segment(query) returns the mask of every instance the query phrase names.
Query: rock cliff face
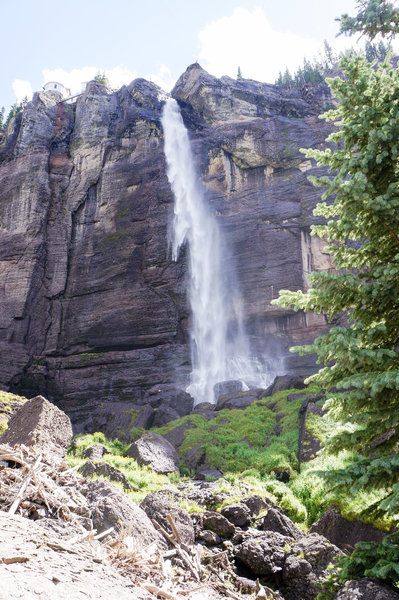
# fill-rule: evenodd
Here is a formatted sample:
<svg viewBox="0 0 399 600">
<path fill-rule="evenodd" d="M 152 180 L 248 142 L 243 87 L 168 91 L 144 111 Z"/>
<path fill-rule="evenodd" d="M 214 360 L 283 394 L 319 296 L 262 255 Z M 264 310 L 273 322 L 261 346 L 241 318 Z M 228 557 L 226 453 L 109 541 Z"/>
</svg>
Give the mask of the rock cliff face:
<svg viewBox="0 0 399 600">
<path fill-rule="evenodd" d="M 168 229 L 173 211 L 173 197 L 165 172 L 159 88 L 140 78 L 114 93 L 92 81 L 74 104 L 55 103 L 39 92 L 10 125 L 0 148 L 0 387 L 31 395 L 41 392 L 64 408 L 77 423 L 87 411 L 105 401 L 121 408 L 144 403 L 146 391 L 155 384 L 185 385 L 191 368 L 188 341 L 189 313 L 185 291 L 187 262 L 184 256 L 175 264 L 168 253 Z M 190 135 L 199 173 L 225 236 L 227 269 L 235 269 L 244 304 L 246 323 L 254 350 L 279 358 L 280 372 L 304 372 L 310 367 L 294 357 L 286 358 L 289 344 L 309 341 L 327 325 L 321 317 L 291 313 L 269 305 L 281 288 L 304 289 L 309 271 L 330 266 L 321 242 L 309 237 L 313 208 L 320 194 L 306 179 L 318 170 L 298 150 L 302 147 L 322 145 L 329 129 L 317 116 L 331 100 L 326 86 L 295 91 L 247 80 L 216 79 L 195 63 L 181 76 L 171 94 L 178 100 Z"/>
</svg>

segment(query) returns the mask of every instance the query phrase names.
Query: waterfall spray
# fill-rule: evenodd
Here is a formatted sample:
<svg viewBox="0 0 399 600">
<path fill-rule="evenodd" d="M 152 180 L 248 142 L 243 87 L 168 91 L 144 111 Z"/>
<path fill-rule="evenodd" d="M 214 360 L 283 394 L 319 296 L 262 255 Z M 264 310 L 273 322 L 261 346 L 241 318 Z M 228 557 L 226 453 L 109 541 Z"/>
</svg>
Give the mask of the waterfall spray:
<svg viewBox="0 0 399 600">
<path fill-rule="evenodd" d="M 188 134 L 183 122 L 177 103 L 174 99 L 168 99 L 165 104 L 162 119 L 165 141 L 165 151 L 168 178 L 175 196 L 172 245 L 172 257 L 176 262 L 181 247 L 187 242 L 189 251 L 189 299 L 192 316 L 191 337 L 192 369 L 190 386 L 186 390 L 194 397 L 195 403 L 214 401 L 214 385 L 218 382 L 234 379 L 244 381 L 255 381 L 253 366 L 249 358 L 249 345 L 245 335 L 239 308 L 240 302 L 227 288 L 224 281 L 222 244 L 221 235 L 217 221 L 206 202 L 201 184 L 196 175 Z"/>
</svg>

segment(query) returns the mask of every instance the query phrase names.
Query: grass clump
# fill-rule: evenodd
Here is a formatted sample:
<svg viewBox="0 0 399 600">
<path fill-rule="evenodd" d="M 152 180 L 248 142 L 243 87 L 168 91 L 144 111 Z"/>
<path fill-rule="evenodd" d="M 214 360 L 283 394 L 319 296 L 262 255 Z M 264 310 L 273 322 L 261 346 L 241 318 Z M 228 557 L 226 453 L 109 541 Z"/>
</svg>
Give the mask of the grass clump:
<svg viewBox="0 0 399 600">
<path fill-rule="evenodd" d="M 0 436 L 4 433 L 7 428 L 7 424 L 9 419 L 12 415 L 14 411 L 27 401 L 27 398 L 8 392 L 0 390 Z"/>
<path fill-rule="evenodd" d="M 184 464 L 189 451 L 196 446 L 200 447 L 207 463 L 224 471 L 240 473 L 250 468 L 256 468 L 261 477 L 275 473 L 286 472 L 290 475 L 299 469 L 298 451 L 299 409 L 304 399 L 304 394 L 313 394 L 319 391 L 318 386 L 312 385 L 306 391 L 293 389 L 278 392 L 271 398 L 264 398 L 255 402 L 243 410 L 233 409 L 225 409 L 217 412 L 215 418 L 207 421 L 202 415 L 190 415 L 154 430 L 162 435 L 178 426 L 188 422 L 194 426 L 187 430 L 179 452 Z M 286 397 L 291 396 L 290 401 Z"/>
<path fill-rule="evenodd" d="M 137 461 L 130 457 L 126 456 L 129 445 L 117 439 L 113 440 L 108 440 L 101 431 L 93 434 L 79 435 L 75 437 L 68 451 L 67 462 L 70 467 L 82 466 L 86 460 L 83 456 L 84 450 L 96 443 L 100 443 L 109 450 L 109 454 L 104 454 L 101 461 L 109 464 L 120 470 L 125 476 L 131 484 L 133 491 L 126 492 L 123 488 L 122 484 L 115 482 L 111 482 L 129 495 L 131 499 L 139 504 L 149 493 L 158 491 L 162 489 L 169 489 L 177 491 L 176 484 L 181 481 L 180 477 L 173 473 L 166 475 L 159 474 L 153 471 L 148 467 L 138 465 Z M 95 476 L 93 478 L 103 478 Z"/>
</svg>

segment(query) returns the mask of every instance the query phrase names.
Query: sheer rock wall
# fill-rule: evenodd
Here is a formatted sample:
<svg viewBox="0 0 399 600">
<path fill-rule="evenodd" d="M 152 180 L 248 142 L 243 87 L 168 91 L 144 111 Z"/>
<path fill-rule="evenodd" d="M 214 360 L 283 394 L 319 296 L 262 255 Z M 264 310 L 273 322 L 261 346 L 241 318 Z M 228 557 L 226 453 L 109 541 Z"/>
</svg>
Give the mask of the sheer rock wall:
<svg viewBox="0 0 399 600">
<path fill-rule="evenodd" d="M 155 384 L 186 384 L 190 370 L 190 353 L 188 341 L 189 311 L 186 296 L 187 256 L 174 263 L 168 251 L 168 232 L 173 212 L 173 197 L 165 171 L 159 88 L 140 78 L 116 92 L 91 81 L 75 104 L 55 103 L 40 92 L 11 123 L 0 147 L 0 387 L 30 395 L 41 393 L 57 402 L 77 423 L 104 401 L 119 407 L 143 403 L 146 391 Z M 179 103 L 191 139 L 198 172 L 226 239 L 226 270 L 240 287 L 246 323 L 253 348 L 259 354 L 269 353 L 279 361 L 280 372 L 306 373 L 312 366 L 288 354 L 289 344 L 312 340 L 327 325 L 322 317 L 292 313 L 269 304 L 281 288 L 305 288 L 310 270 L 331 267 L 321 241 L 309 237 L 313 208 L 321 193 L 307 181 L 307 176 L 320 171 L 298 151 L 302 147 L 323 145 L 329 127 L 316 116 L 331 102 L 327 86 L 292 91 L 248 80 L 216 79 L 195 63 L 180 77 L 172 93 Z"/>
</svg>

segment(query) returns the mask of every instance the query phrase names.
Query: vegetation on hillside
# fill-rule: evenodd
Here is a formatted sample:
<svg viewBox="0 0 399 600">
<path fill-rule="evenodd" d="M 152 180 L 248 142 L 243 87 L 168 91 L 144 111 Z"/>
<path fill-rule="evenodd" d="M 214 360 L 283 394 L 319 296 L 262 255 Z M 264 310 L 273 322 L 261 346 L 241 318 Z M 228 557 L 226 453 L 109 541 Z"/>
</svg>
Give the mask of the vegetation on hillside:
<svg viewBox="0 0 399 600">
<path fill-rule="evenodd" d="M 357 452 L 344 450 L 333 456 L 317 456 L 309 462 L 301 465 L 298 460 L 299 422 L 299 410 L 306 397 L 313 396 L 321 389 L 313 384 L 304 390 L 292 389 L 278 392 L 274 396 L 261 399 L 243 410 L 220 410 L 210 421 L 200 414 L 192 414 L 172 422 L 161 428 L 154 429 L 156 433 L 164 434 L 184 424 L 192 424 L 185 432 L 185 438 L 179 450 L 183 480 L 193 474 L 188 460 L 189 451 L 198 447 L 203 462 L 224 472 L 224 477 L 218 482 L 221 489 L 227 487 L 238 502 L 246 494 L 254 493 L 270 498 L 281 506 L 290 518 L 303 528 L 310 526 L 319 518 L 332 502 L 339 507 L 345 518 L 362 520 L 388 530 L 392 523 L 389 519 L 376 520 L 367 508 L 372 507 L 384 492 L 366 491 L 354 494 L 349 490 L 329 489 L 323 474 L 327 471 L 341 470 L 362 460 Z M 145 467 L 139 467 L 135 460 L 126 456 L 128 444 L 117 440 L 110 442 L 100 433 L 76 437 L 69 453 L 69 462 L 71 466 L 84 464 L 83 451 L 94 443 L 101 443 L 111 452 L 102 459 L 122 471 L 136 490 L 128 494 L 136 501 L 141 501 L 149 492 L 172 487 L 179 481 L 179 475 L 157 475 Z M 316 436 L 328 437 L 337 424 L 314 416 L 313 428 Z M 139 436 L 143 430 L 137 430 Z M 190 510 L 187 504 L 183 507 Z"/>
<path fill-rule="evenodd" d="M 383 61 L 391 50 L 391 45 L 380 39 L 378 43 L 367 41 L 363 50 L 356 53 L 353 49 L 346 52 L 336 54 L 330 44 L 325 39 L 323 52 L 319 57 L 312 60 L 305 58 L 302 66 L 292 73 L 287 68 L 284 73 L 280 72 L 275 84 L 290 88 L 299 88 L 307 84 L 316 85 L 323 82 L 326 78 L 336 74 L 339 69 L 340 62 L 344 57 L 348 55 L 353 57 L 358 56 L 364 56 L 368 62 L 379 61 Z"/>
<path fill-rule="evenodd" d="M 399 69 L 393 68 L 388 57 L 377 68 L 360 55 L 347 55 L 339 63 L 345 77 L 328 80 L 332 93 L 339 101 L 338 107 L 322 115 L 338 127 L 328 138 L 329 146 L 326 150 L 305 150 L 306 156 L 329 168 L 330 175 L 312 179 L 315 186 L 327 188 L 314 214 L 326 218 L 326 225 L 313 227 L 312 233 L 327 240 L 336 272 L 312 273 L 311 287 L 307 293 L 282 290 L 276 303 L 299 310 L 322 312 L 332 319 L 345 313 L 349 327 L 333 327 L 327 334 L 317 338 L 312 345 L 293 349 L 305 354 L 316 353 L 323 368 L 310 379 L 327 389 L 329 418 L 343 425 L 325 441 L 326 452 L 334 455 L 346 449 L 358 453 L 359 459 L 340 469 L 329 469 L 325 485 L 330 489 L 339 489 L 348 494 L 370 493 L 379 495 L 374 504 L 368 507 L 368 514 L 399 524 L 399 284 Z M 330 597 L 346 579 L 362 576 L 380 577 L 392 584 L 399 584 L 399 535 L 394 533 L 382 544 L 359 544 L 354 553 L 343 560 L 331 583 Z M 363 32 L 373 38 L 376 33 L 393 34 L 399 31 L 397 12 L 389 2 L 370 0 L 358 3 L 359 14 L 351 20 L 343 18 L 343 30 L 347 32 Z M 387 21 L 373 21 L 377 9 L 380 17 L 385 16 Z"/>
<path fill-rule="evenodd" d="M 100 83 L 107 86 L 109 84 L 108 79 L 105 74 L 105 72 L 98 71 L 95 76 L 94 79 L 97 83 Z"/>
<path fill-rule="evenodd" d="M 6 129 L 13 117 L 14 117 L 20 112 L 24 109 L 28 101 L 26 97 L 20 102 L 15 102 L 11 107 L 6 117 L 5 114 L 5 109 L 3 106 L 0 111 L 0 129 Z"/>
</svg>

